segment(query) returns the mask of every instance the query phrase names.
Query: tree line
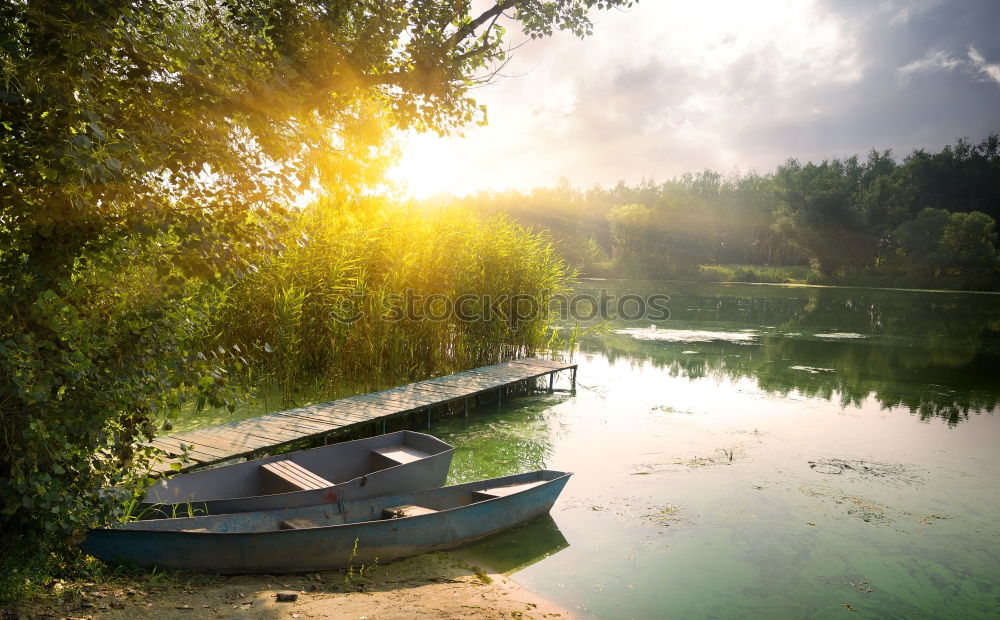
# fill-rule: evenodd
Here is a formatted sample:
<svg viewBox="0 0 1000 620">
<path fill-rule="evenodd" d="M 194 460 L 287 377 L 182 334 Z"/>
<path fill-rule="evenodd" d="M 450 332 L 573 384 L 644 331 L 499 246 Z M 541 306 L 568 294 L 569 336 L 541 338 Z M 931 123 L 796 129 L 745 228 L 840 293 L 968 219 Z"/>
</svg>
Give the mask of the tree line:
<svg viewBox="0 0 1000 620">
<path fill-rule="evenodd" d="M 658 183 L 653 181 L 577 190 L 564 180 L 554 187 L 527 191 L 483 192 L 455 200 L 488 213 L 505 212 L 524 224 L 551 231 L 569 261 L 585 274 L 668 279 L 713 279 L 722 266 L 735 265 L 737 279 L 753 280 L 769 266 L 808 266 L 808 282 L 991 290 L 1000 287 L 996 221 L 1000 214 L 1000 138 L 993 133 L 976 144 L 962 139 L 936 153 L 918 149 L 898 162 L 890 150 L 872 150 L 863 160 L 857 156 L 803 163 L 791 158 L 771 173 L 722 174 L 709 170 Z"/>
</svg>

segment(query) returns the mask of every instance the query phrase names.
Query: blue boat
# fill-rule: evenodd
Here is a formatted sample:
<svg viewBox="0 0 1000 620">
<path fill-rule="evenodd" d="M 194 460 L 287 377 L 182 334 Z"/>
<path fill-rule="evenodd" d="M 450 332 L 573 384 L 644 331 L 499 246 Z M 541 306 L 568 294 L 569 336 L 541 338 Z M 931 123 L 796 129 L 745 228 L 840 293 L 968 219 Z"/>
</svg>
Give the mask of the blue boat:
<svg viewBox="0 0 1000 620">
<path fill-rule="evenodd" d="M 457 547 L 548 513 L 571 475 L 565 472 L 542 470 L 523 474 L 401 494 L 325 505 L 223 515 L 136 521 L 90 531 L 79 545 L 86 552 L 107 563 L 224 574 L 291 573 L 336 569 L 386 562 L 418 554 Z"/>
<path fill-rule="evenodd" d="M 438 487 L 445 483 L 454 450 L 452 446 L 430 435 L 411 431 L 400 431 L 392 433 L 172 476 L 155 484 L 147 490 L 134 516 L 141 519 L 218 514 L 267 510 L 333 503 Z"/>
</svg>

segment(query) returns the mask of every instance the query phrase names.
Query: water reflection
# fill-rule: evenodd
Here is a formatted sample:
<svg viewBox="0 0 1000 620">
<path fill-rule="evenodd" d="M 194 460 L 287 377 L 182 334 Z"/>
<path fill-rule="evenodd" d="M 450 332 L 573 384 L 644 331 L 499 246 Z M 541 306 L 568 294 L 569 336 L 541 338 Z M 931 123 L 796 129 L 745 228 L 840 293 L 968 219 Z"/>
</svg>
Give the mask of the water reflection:
<svg viewBox="0 0 1000 620">
<path fill-rule="evenodd" d="M 524 524 L 463 548 L 462 555 L 487 568 L 492 571 L 508 575 L 532 565 L 570 546 L 550 514 L 546 514 Z"/>
<path fill-rule="evenodd" d="M 600 283 L 614 288 L 613 294 L 665 292 L 670 295 L 671 318 L 654 324 L 612 320 L 607 333 L 582 339 L 581 348 L 584 353 L 602 353 L 613 362 L 622 359 L 666 369 L 674 376 L 690 378 L 755 379 L 763 390 L 783 396 L 793 392 L 854 406 L 873 396 L 884 407 L 905 407 L 922 420 L 939 418 L 954 426 L 973 413 L 992 412 L 1000 401 L 1000 297 L 992 295 L 849 289 L 646 283 L 640 282 Z"/>
</svg>

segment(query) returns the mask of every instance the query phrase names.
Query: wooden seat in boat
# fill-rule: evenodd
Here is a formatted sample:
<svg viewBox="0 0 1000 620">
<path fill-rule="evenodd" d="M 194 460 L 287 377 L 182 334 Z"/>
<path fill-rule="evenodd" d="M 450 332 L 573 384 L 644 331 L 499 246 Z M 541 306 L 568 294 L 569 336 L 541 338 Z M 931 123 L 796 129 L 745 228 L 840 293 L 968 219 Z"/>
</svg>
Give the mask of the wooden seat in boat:
<svg viewBox="0 0 1000 620">
<path fill-rule="evenodd" d="M 295 518 L 284 520 L 279 523 L 279 529 L 284 530 L 297 529 L 301 529 L 319 527 L 319 525 L 310 519 L 303 517 Z"/>
<path fill-rule="evenodd" d="M 474 492 L 474 496 L 477 501 L 509 496 L 509 495 L 544 484 L 547 481 L 537 481 L 534 482 L 484 489 Z"/>
<path fill-rule="evenodd" d="M 383 467 L 387 467 L 414 462 L 429 457 L 430 454 L 403 444 L 401 444 L 371 450 L 378 466 Z"/>
<path fill-rule="evenodd" d="M 436 510 L 420 506 L 412 505 L 400 505 L 388 508 L 383 510 L 383 519 L 390 519 L 425 515 L 437 512 Z"/>
<path fill-rule="evenodd" d="M 313 473 L 290 460 L 285 459 L 266 463 L 260 466 L 262 478 L 262 493 L 269 494 L 305 490 L 314 490 L 327 488 L 333 486 L 333 483 Z"/>
</svg>

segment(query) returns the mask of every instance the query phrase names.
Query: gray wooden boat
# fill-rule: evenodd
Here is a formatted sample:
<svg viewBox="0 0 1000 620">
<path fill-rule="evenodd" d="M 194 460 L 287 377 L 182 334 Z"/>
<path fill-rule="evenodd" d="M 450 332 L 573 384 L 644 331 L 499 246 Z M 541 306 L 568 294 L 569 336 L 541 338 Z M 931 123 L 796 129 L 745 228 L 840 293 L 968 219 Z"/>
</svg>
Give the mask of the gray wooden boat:
<svg viewBox="0 0 1000 620">
<path fill-rule="evenodd" d="M 103 562 L 226 574 L 307 572 L 381 563 L 421 553 L 457 547 L 543 515 L 550 510 L 571 474 L 546 470 L 396 495 L 317 506 L 211 516 L 134 521 L 88 532 L 80 547 Z"/>
<path fill-rule="evenodd" d="M 142 519 L 255 511 L 325 504 L 438 487 L 444 484 L 453 454 L 452 446 L 430 435 L 409 431 L 401 431 L 374 437 L 278 455 L 220 467 L 176 475 L 159 482 L 147 490 L 136 516 Z"/>
</svg>

